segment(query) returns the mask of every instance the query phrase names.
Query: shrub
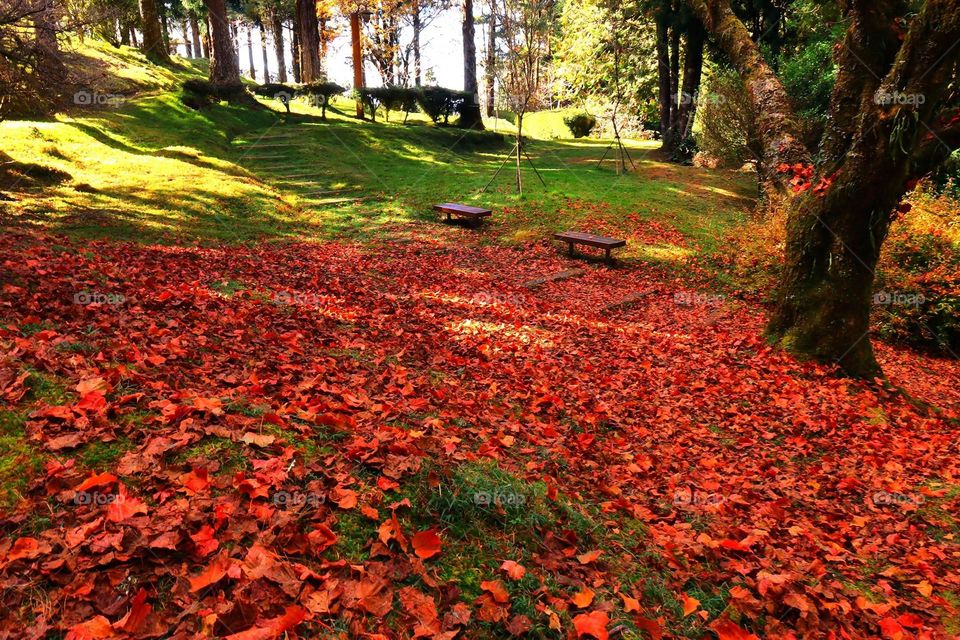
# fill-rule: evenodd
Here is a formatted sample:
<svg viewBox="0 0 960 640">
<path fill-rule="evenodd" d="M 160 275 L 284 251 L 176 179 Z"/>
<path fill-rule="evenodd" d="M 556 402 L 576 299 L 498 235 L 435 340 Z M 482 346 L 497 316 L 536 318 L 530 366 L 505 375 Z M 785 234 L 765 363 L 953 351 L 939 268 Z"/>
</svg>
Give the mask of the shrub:
<svg viewBox="0 0 960 640">
<path fill-rule="evenodd" d="M 218 101 L 240 102 L 250 97 L 242 84 L 226 85 L 216 85 L 207 80 L 197 79 L 190 79 L 182 83 L 182 91 L 181 101 L 188 106 L 195 109 L 202 109 Z"/>
<path fill-rule="evenodd" d="M 472 98 L 471 94 L 461 91 L 435 87 L 422 87 L 417 94 L 417 101 L 423 112 L 427 114 L 436 125 L 442 118 L 444 125 L 449 124 L 449 119 L 451 115 L 459 113 L 466 102 Z"/>
<path fill-rule="evenodd" d="M 749 160 L 759 160 L 762 152 L 755 115 L 748 96 L 738 73 L 734 70 L 721 68 L 716 70 L 706 82 L 703 93 L 705 97 L 699 101 L 697 113 L 700 129 L 695 135 L 697 145 L 704 154 L 717 161 L 718 166 L 729 167 L 739 167 Z"/>
<path fill-rule="evenodd" d="M 388 85 L 389 86 L 370 88 L 366 87 L 360 88 L 357 92 L 362 103 L 370 110 L 372 119 L 376 120 L 376 111 L 381 106 L 386 109 L 388 122 L 390 111 L 403 111 L 405 115 L 405 120 L 410 111 L 415 111 L 417 104 L 417 89 L 412 88 Z"/>
<path fill-rule="evenodd" d="M 310 99 L 314 106 L 320 106 L 322 113 L 322 117 L 326 119 L 326 109 L 332 96 L 343 94 L 345 88 L 333 82 L 319 81 L 315 81 L 302 85 L 297 94 L 306 96 Z"/>
<path fill-rule="evenodd" d="M 256 87 L 253 91 L 256 95 L 264 97 L 278 100 L 283 103 L 285 108 L 288 113 L 290 112 L 290 101 L 296 96 L 296 90 L 292 87 L 284 84 L 276 83 L 266 83 Z"/>
<path fill-rule="evenodd" d="M 826 118 L 834 85 L 836 80 L 837 67 L 833 60 L 833 45 L 843 34 L 838 31 L 833 37 L 814 41 L 805 45 L 799 52 L 784 57 L 780 71 L 784 87 L 795 105 L 804 142 L 811 148 L 817 147 L 826 125 Z"/>
<path fill-rule="evenodd" d="M 571 115 L 564 118 L 564 123 L 569 129 L 575 138 L 580 138 L 588 136 L 596 126 L 597 122 L 596 117 L 584 112 Z"/>
</svg>

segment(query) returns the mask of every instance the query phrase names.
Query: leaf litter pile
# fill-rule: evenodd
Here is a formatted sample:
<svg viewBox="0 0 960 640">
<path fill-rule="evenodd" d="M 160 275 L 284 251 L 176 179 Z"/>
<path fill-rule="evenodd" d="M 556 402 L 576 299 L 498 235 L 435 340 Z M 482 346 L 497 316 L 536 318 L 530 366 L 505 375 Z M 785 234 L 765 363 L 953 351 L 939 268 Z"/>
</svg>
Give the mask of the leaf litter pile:
<svg viewBox="0 0 960 640">
<path fill-rule="evenodd" d="M 892 382 L 941 409 L 929 412 L 885 389 L 840 379 L 826 368 L 800 363 L 766 345 L 761 310 L 643 264 L 615 268 L 568 260 L 554 247 L 449 246 L 427 239 L 370 246 L 341 243 L 184 248 L 66 240 L 38 234 L 7 234 L 0 241 L 0 419 L 5 457 L 0 560 L 0 637 L 133 638 L 581 638 L 712 637 L 943 638 L 958 633 L 960 582 L 958 536 L 958 367 L 885 346 L 879 353 Z M 549 281 L 545 276 L 580 266 L 580 276 Z"/>
</svg>

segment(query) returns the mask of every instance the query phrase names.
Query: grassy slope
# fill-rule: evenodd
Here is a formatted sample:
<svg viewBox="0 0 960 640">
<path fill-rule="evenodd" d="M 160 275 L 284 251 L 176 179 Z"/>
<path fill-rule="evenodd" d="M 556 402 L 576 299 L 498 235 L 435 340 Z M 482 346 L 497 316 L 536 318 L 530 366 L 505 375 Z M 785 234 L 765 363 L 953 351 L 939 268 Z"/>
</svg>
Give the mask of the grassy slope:
<svg viewBox="0 0 960 640">
<path fill-rule="evenodd" d="M 611 161 L 596 169 L 608 141 L 533 140 L 527 148 L 548 185 L 544 190 L 528 166 L 524 167 L 525 196 L 515 196 L 510 162 L 485 194 L 478 193 L 494 173 L 511 145 L 497 137 L 429 126 L 415 113 L 404 126 L 394 113 L 391 122 L 361 123 L 343 115 L 352 112 L 352 103 L 341 98 L 325 123 L 309 105 L 294 103 L 295 117 L 286 123 L 270 100 L 263 111 L 221 105 L 199 113 L 182 105 L 173 91 L 155 91 L 203 71 L 183 63 L 171 72 L 146 65 L 136 52 L 99 47 L 91 50 L 103 68 L 119 73 L 125 93 L 133 82 L 149 91 L 113 109 L 79 109 L 48 122 L 0 122 L 4 150 L 14 161 L 67 172 L 70 180 L 25 192 L 29 179 L 5 191 L 16 199 L 5 204 L 8 222 L 41 224 L 56 230 L 87 235 L 184 242 L 219 240 L 241 241 L 264 237 L 335 237 L 347 234 L 366 237 L 386 227 L 394 234 L 398 223 L 433 220 L 430 203 L 451 200 L 488 205 L 505 212 L 483 237 L 506 242 L 524 242 L 548 236 L 554 229 L 596 227 L 629 233 L 628 214 L 670 222 L 710 250 L 723 227 L 736 220 L 750 204 L 750 176 L 676 167 L 655 161 L 650 143 L 634 143 L 631 148 L 639 168 L 635 174 L 617 178 Z M 637 243 L 629 252 L 636 256 L 679 257 L 686 251 L 678 247 L 645 248 Z M 97 86 L 99 92 L 119 91 L 116 86 Z"/>
</svg>

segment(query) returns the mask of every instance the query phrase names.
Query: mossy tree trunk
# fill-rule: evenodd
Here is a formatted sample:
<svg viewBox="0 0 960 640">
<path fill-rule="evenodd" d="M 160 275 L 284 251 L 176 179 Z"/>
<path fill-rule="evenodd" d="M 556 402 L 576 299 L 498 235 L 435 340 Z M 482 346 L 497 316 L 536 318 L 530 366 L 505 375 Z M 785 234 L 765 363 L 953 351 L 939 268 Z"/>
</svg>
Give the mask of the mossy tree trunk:
<svg viewBox="0 0 960 640">
<path fill-rule="evenodd" d="M 829 110 L 827 129 L 816 156 L 800 142 L 795 115 L 781 83 L 726 0 L 685 0 L 740 73 L 758 117 L 758 128 L 763 150 L 759 173 L 770 206 L 787 208 L 788 218 L 785 258 L 775 309 L 768 326 L 770 336 L 788 350 L 824 363 L 837 364 L 850 375 L 869 378 L 881 374 L 870 343 L 869 326 L 875 268 L 897 206 L 913 182 L 943 162 L 960 144 L 960 101 L 949 90 L 960 56 L 960 0 L 927 0 L 912 17 L 906 2 L 853 0 L 846 7 L 848 30 L 836 57 L 839 71 Z M 902 41 L 896 30 L 901 20 L 909 25 Z M 883 100 L 883 96 L 907 96 L 905 100 Z"/>
</svg>

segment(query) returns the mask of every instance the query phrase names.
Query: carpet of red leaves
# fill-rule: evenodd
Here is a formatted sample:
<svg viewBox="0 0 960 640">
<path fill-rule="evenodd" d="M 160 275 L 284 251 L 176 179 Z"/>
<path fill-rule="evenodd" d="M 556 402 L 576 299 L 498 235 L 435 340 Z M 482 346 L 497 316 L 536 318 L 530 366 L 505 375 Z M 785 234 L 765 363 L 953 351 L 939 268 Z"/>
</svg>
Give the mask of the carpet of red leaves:
<svg viewBox="0 0 960 640">
<path fill-rule="evenodd" d="M 375 246 L 343 243 L 184 248 L 78 241 L 10 232 L 0 239 L 0 399 L 29 413 L 27 436 L 48 461 L 17 506 L 0 520 L 0 637 L 40 637 L 57 630 L 71 638 L 230 636 L 233 640 L 290 637 L 342 637 L 437 638 L 523 635 L 532 621 L 512 611 L 511 588 L 519 575 L 563 574 L 568 589 L 540 588 L 535 609 L 561 637 L 615 638 L 627 624 L 653 637 L 670 637 L 674 615 L 620 580 L 624 563 L 651 562 L 663 570 L 684 611 L 721 639 L 755 637 L 744 629 L 778 638 L 948 638 L 960 585 L 957 515 L 960 458 L 955 418 L 960 416 L 960 367 L 888 346 L 878 351 L 892 382 L 944 410 L 942 414 L 921 411 L 898 394 L 838 378 L 827 368 L 800 363 L 763 342 L 761 309 L 715 294 L 645 264 L 616 268 L 572 262 L 546 243 L 520 248 L 448 244 L 424 238 Z M 510 563 L 483 579 L 483 596 L 465 602 L 455 584 L 439 580 L 434 566 L 451 547 L 442 528 L 404 530 L 396 515 L 421 506 L 398 501 L 395 491 L 428 460 L 448 466 L 488 458 L 527 481 L 543 481 L 557 494 L 598 506 L 608 529 L 629 518 L 643 522 L 648 535 L 620 554 L 563 531 L 543 531 L 543 543 L 525 568 Z M 247 452 L 247 467 L 222 475 L 218 458 L 171 463 L 172 454 L 211 436 L 230 439 Z M 376 521 L 367 561 L 349 563 L 336 554 L 340 518 L 352 511 Z M 309 462 L 266 425 L 308 438 L 318 426 L 343 434 L 334 452 Z M 128 441 L 129 449 L 112 468 L 82 469 L 71 453 L 88 442 Z M 27 369 L 63 380 L 74 395 L 56 407 L 29 399 Z M 724 585 L 730 600 L 724 613 L 711 619 L 684 585 Z M 309 511 L 277 505 L 271 495 L 305 486 L 328 497 Z M 582 265 L 585 275 L 528 289 L 524 281 Z M 258 417 L 234 409 L 241 401 L 270 407 Z M 61 348 L 77 341 L 93 345 L 84 353 Z M 51 515 L 44 528 L 31 525 L 37 512 Z M 78 292 L 105 303 L 76 304 Z"/>
</svg>

